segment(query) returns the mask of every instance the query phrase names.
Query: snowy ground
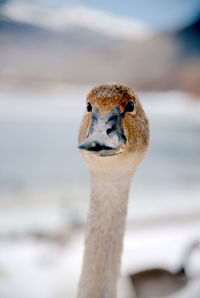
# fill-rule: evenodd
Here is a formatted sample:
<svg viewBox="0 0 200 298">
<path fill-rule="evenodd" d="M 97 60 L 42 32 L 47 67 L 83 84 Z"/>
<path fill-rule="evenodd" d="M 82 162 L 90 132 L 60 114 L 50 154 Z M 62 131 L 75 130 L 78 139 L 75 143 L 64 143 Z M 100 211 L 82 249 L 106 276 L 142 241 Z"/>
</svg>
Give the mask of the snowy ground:
<svg viewBox="0 0 200 298">
<path fill-rule="evenodd" d="M 0 87 L 0 246 L 0 298 L 73 298 L 76 292 L 82 257 L 83 230 L 79 228 L 84 222 L 87 210 L 89 191 L 88 169 L 81 160 L 77 148 L 77 136 L 80 119 L 84 109 L 84 98 L 90 88 L 86 87 L 61 86 L 57 89 L 36 91 L 21 91 L 13 92 Z M 200 102 L 190 95 L 176 91 L 158 93 L 152 92 L 139 94 L 151 122 L 151 147 L 148 157 L 138 170 L 134 179 L 130 196 L 127 234 L 125 240 L 122 268 L 123 276 L 141 269 L 158 266 L 172 270 L 178 267 L 182 252 L 187 244 L 194 240 L 200 239 L 200 137 Z M 181 298 L 200 298 L 200 251 L 196 250 L 192 257 L 187 271 L 192 280 L 187 289 L 178 296 Z M 121 298 L 127 298 L 123 292 Z"/>
<path fill-rule="evenodd" d="M 31 239 L 22 239 L 17 241 L 11 240 L 1 240 L 0 269 L 0 298 L 62 298 L 75 297 L 80 272 L 82 253 L 83 233 L 74 233 L 70 241 L 63 245 L 56 243 Z M 149 227 L 137 229 L 128 229 L 125 239 L 122 266 L 122 275 L 125 276 L 138 270 L 157 267 L 174 270 L 179 266 L 184 249 L 188 244 L 197 239 L 200 239 L 200 220 L 187 224 Z M 197 298 L 200 296 L 195 296 L 197 292 L 200 293 L 200 250 L 195 250 L 191 258 L 186 272 L 192 281 L 185 289 L 182 294 L 181 298 Z M 126 298 L 126 293 L 123 292 L 121 297 Z"/>
</svg>

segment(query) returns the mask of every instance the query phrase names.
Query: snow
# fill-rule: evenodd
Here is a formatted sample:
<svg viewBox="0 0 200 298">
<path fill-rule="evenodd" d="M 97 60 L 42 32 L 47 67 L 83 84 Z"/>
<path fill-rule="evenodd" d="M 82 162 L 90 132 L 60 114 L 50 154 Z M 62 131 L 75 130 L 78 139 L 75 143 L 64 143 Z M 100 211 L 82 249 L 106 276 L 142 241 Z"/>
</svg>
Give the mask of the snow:
<svg viewBox="0 0 200 298">
<path fill-rule="evenodd" d="M 5 298 L 54 298 L 75 297 L 80 273 L 81 264 L 83 249 L 83 233 L 74 232 L 71 239 L 64 245 L 60 246 L 55 243 L 44 241 L 37 241 L 30 238 L 21 239 L 17 241 L 13 240 L 1 240 L 0 269 L 0 297 Z M 124 249 L 122 261 L 122 275 L 125 276 L 129 273 L 148 268 L 159 266 L 173 271 L 178 267 L 185 247 L 193 241 L 200 238 L 200 219 L 199 221 L 180 225 L 157 226 L 151 227 L 128 229 L 124 243 Z M 200 250 L 198 250 L 192 255 L 187 272 L 191 280 L 187 287 L 181 293 L 183 294 L 173 297 L 189 298 L 197 298 L 196 294 L 191 294 L 200 292 Z M 123 298 L 126 298 L 126 293 L 123 293 Z"/>
</svg>

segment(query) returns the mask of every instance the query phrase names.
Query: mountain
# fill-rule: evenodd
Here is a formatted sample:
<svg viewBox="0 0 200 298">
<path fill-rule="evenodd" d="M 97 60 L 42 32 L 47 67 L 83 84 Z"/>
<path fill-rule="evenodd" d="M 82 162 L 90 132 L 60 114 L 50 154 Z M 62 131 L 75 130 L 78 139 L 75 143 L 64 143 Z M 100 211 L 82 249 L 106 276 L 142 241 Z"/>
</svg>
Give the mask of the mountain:
<svg viewBox="0 0 200 298">
<path fill-rule="evenodd" d="M 126 21 L 109 15 L 104 16 L 102 12 L 90 11 L 82 9 L 55 11 L 55 17 L 51 11 L 47 11 L 48 18 L 40 8 L 29 6 L 16 8 L 11 5 L 0 15 L 0 81 L 8 81 L 19 84 L 32 84 L 32 82 L 47 83 L 58 81 L 73 83 L 92 84 L 98 84 L 104 82 L 118 82 L 128 84 L 139 89 L 180 89 L 200 93 L 200 68 L 199 45 L 199 18 L 186 27 L 174 32 L 154 34 L 147 34 L 148 30 L 143 30 L 145 26 L 139 26 L 137 32 L 135 22 L 130 23 L 134 26 L 129 28 L 130 20 Z M 60 19 L 56 20 L 59 15 Z"/>
<path fill-rule="evenodd" d="M 62 80 L 70 82 L 77 82 L 86 83 L 91 80 L 102 80 L 102 78 L 109 79 L 113 74 L 112 67 L 106 71 L 106 67 L 110 68 L 110 57 L 117 47 L 118 49 L 129 40 L 139 41 L 149 37 L 150 30 L 146 28 L 143 24 L 139 22 L 118 17 L 104 12 L 92 10 L 84 8 L 65 8 L 53 10 L 52 9 L 46 10 L 41 7 L 34 6 L 30 4 L 18 2 L 12 2 L 7 4 L 2 11 L 0 19 L 0 46 L 1 50 L 0 63 L 0 78 L 8 78 L 16 80 Z"/>
<path fill-rule="evenodd" d="M 58 50 L 61 47 L 65 48 L 65 50 L 80 51 L 80 48 L 86 50 L 105 50 L 113 46 L 117 43 L 122 42 L 119 40 L 114 40 L 104 35 L 85 28 L 77 27 L 71 27 L 65 31 L 55 31 L 35 25 L 16 21 L 6 18 L 0 18 L 0 38 L 4 37 L 3 38 L 8 41 L 13 42 L 14 46 L 17 37 L 20 47 L 20 43 L 24 43 L 23 46 L 26 44 L 33 47 L 38 44 L 42 45 L 48 49 L 48 53 L 53 48 L 57 47 Z"/>
<path fill-rule="evenodd" d="M 0 79 L 10 79 L 19 81 L 38 80 L 62 81 L 87 83 L 91 76 L 95 80 L 102 76 L 102 72 L 94 70 L 97 66 L 100 69 L 105 63 L 106 59 L 114 49 L 126 41 L 118 39 L 113 39 L 104 35 L 85 28 L 75 27 L 65 31 L 55 31 L 30 24 L 15 21 L 3 18 L 0 18 Z M 102 59 L 102 62 L 98 65 Z"/>
<path fill-rule="evenodd" d="M 134 40 L 146 39 L 153 34 L 152 30 L 141 21 L 123 17 L 105 11 L 97 10 L 84 6 L 47 6 L 42 5 L 42 3 L 38 4 L 33 2 L 11 1 L 2 7 L 2 15 L 14 21 L 25 23 L 41 27 L 47 29 L 60 32 L 70 30 L 70 28 L 80 28 L 95 32 L 95 33 L 104 35 L 113 39 Z"/>
</svg>

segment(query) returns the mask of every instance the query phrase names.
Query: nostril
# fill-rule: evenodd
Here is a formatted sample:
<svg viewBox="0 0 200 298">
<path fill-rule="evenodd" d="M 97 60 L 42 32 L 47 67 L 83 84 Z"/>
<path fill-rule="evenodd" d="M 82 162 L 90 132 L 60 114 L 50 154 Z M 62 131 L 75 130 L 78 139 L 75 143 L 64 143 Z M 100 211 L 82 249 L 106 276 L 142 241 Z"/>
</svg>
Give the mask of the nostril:
<svg viewBox="0 0 200 298">
<path fill-rule="evenodd" d="M 112 131 L 112 129 L 110 127 L 109 130 L 108 128 L 106 132 L 107 134 L 108 136 Z"/>
<path fill-rule="evenodd" d="M 113 126 L 109 128 L 108 128 L 106 132 L 108 136 L 115 128 L 114 126 Z"/>
</svg>

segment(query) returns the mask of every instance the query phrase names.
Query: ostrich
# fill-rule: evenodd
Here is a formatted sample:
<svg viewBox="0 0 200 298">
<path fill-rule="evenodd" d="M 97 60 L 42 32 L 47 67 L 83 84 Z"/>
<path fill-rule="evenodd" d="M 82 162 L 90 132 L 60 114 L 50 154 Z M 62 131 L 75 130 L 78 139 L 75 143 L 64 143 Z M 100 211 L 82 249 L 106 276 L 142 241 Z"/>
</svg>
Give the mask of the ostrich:
<svg viewBox="0 0 200 298">
<path fill-rule="evenodd" d="M 149 124 L 140 102 L 133 90 L 125 86 L 113 84 L 114 85 L 102 85 L 91 90 L 86 99 L 86 111 L 82 120 L 79 135 L 79 147 L 82 157 L 90 167 L 91 196 L 86 228 L 84 258 L 78 292 L 78 298 L 115 298 L 117 290 L 117 283 L 120 273 L 120 266 L 126 220 L 129 189 L 134 172 L 147 153 L 149 145 Z"/>
</svg>

